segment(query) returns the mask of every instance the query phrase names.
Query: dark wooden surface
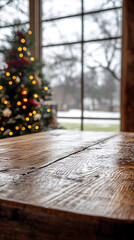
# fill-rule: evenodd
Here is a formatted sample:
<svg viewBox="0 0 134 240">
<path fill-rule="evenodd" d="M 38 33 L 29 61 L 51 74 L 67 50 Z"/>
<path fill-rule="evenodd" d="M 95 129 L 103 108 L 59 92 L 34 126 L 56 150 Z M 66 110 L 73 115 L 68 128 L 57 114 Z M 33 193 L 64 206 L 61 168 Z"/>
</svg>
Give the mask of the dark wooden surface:
<svg viewBox="0 0 134 240">
<path fill-rule="evenodd" d="M 133 239 L 134 219 L 134 133 L 119 133 L 83 132 L 73 131 L 57 130 L 54 131 L 6 139 L 0 141 L 0 240 L 28 240 L 32 239 L 39 240 L 84 240 L 121 239 Z"/>
</svg>

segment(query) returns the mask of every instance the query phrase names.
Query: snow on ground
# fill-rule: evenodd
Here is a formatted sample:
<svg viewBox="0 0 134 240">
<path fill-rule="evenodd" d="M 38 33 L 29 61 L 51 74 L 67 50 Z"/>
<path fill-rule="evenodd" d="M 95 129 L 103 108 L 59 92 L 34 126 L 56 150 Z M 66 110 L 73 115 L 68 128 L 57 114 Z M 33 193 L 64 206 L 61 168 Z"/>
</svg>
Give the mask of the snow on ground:
<svg viewBox="0 0 134 240">
<path fill-rule="evenodd" d="M 95 111 L 89 111 L 85 110 L 84 113 L 84 117 L 99 118 L 120 118 L 120 113 L 118 112 L 111 112 Z M 85 118 L 84 123 L 89 124 L 99 124 L 107 126 L 111 124 L 120 124 L 120 120 L 90 120 L 86 119 Z M 76 109 L 72 109 L 66 112 L 58 111 L 57 116 L 58 117 L 77 117 L 81 117 L 81 111 Z M 80 123 L 80 120 L 78 119 L 61 119 L 59 118 L 58 121 L 60 123 Z"/>
</svg>

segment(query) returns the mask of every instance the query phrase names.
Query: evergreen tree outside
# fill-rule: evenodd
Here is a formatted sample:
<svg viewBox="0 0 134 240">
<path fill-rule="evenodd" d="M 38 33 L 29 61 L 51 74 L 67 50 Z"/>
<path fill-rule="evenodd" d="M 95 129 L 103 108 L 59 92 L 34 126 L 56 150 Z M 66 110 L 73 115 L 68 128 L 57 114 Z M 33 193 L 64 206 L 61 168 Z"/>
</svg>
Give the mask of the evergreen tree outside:
<svg viewBox="0 0 134 240">
<path fill-rule="evenodd" d="M 6 137 L 23 135 L 27 134 L 34 133 L 44 130 L 50 129 L 53 121 L 52 107 L 44 103 L 51 99 L 51 95 L 53 94 L 48 82 L 44 80 L 42 75 L 40 72 L 42 65 L 38 60 L 34 59 L 31 53 L 33 42 L 32 32 L 30 29 L 27 33 L 23 28 L 20 32 L 19 30 L 13 32 L 11 39 L 7 39 L 11 47 L 10 49 L 4 49 L 5 60 L 6 66 L 1 74 L 0 79 L 0 138 Z"/>
</svg>

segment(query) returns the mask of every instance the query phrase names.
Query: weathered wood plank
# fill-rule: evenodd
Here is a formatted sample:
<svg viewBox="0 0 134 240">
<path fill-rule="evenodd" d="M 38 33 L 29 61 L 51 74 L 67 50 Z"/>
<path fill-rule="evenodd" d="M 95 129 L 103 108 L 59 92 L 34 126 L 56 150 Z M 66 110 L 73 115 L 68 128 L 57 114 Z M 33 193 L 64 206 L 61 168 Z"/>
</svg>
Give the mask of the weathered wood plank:
<svg viewBox="0 0 134 240">
<path fill-rule="evenodd" d="M 74 144 L 72 147 L 71 154 L 67 155 L 60 160 L 47 166 L 40 168 L 40 163 L 35 165 L 37 167 L 30 172 L 27 166 L 27 159 L 23 159 L 24 163 L 17 161 L 19 171 L 0 172 L 0 177 L 6 179 L 12 177 L 6 183 L 0 186 L 0 226 L 4 229 L 8 229 L 8 235 L 10 239 L 19 239 L 18 235 L 21 233 L 22 239 L 60 239 L 64 240 L 69 239 L 76 240 L 91 239 L 95 240 L 110 239 L 131 239 L 131 235 L 134 227 L 134 139 L 134 133 L 130 134 L 126 133 L 120 133 L 120 135 L 101 140 L 97 143 L 95 139 L 99 137 L 94 134 L 94 141 L 88 140 L 89 132 L 85 136 L 85 141 L 81 139 L 82 133 L 81 132 L 78 139 L 78 133 L 76 133 L 77 138 L 73 137 L 76 142 L 74 143 L 71 140 L 70 144 Z M 63 149 L 66 142 L 69 149 L 69 138 L 64 136 L 64 142 Z M 77 141 L 80 148 L 76 148 L 74 152 L 72 151 L 77 145 Z M 15 238 L 10 234 L 15 225 L 13 233 Z M 6 239 L 5 234 L 0 239 Z M 63 138 L 59 137 L 62 144 Z M 23 145 L 23 140 L 21 144 L 21 148 Z M 7 221 L 12 224 L 6 224 Z M 22 167 L 24 171 L 21 172 Z M 38 161 L 43 158 L 39 158 Z"/>
<path fill-rule="evenodd" d="M 65 157 L 69 155 L 82 150 L 116 134 L 111 133 L 103 133 L 101 132 L 97 133 L 97 137 L 93 132 L 89 132 L 91 133 L 75 131 L 75 135 L 73 131 L 58 130 L 54 131 L 42 133 L 29 135 L 14 138 L 10 138 L 6 139 L 0 141 L 0 172 L 6 173 L 10 172 L 17 174 L 28 172 L 40 167 L 40 168 Z"/>
<path fill-rule="evenodd" d="M 123 240 L 128 240 L 132 239 L 134 226 L 133 221 L 126 221 L 110 219 L 105 218 L 101 218 L 97 216 L 92 216 L 77 214 L 70 212 L 61 211 L 53 209 L 48 209 L 36 206 L 32 206 L 21 203 L 16 203 L 8 201 L 4 201 L 0 200 L 0 239 L 3 240 L 66 240 Z"/>
</svg>

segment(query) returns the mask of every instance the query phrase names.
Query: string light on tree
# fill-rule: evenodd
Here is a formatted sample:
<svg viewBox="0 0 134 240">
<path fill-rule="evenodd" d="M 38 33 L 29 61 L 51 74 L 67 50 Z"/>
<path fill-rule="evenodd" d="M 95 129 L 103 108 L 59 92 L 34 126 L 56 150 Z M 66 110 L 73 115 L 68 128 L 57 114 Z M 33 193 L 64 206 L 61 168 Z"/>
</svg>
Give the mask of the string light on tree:
<svg viewBox="0 0 134 240">
<path fill-rule="evenodd" d="M 6 100 L 4 100 L 4 104 L 7 105 L 8 101 Z"/>
<path fill-rule="evenodd" d="M 12 85 L 14 83 L 11 81 L 9 81 L 9 85 Z"/>
<path fill-rule="evenodd" d="M 38 94 L 34 94 L 34 98 L 38 98 Z"/>
<path fill-rule="evenodd" d="M 44 90 L 47 91 L 48 89 L 47 85 L 46 87 L 45 85 Z"/>
<path fill-rule="evenodd" d="M 22 95 L 26 95 L 28 93 L 25 89 L 22 93 Z"/>
<path fill-rule="evenodd" d="M 34 61 L 34 57 L 31 57 L 31 61 Z"/>
<path fill-rule="evenodd" d="M 23 37 L 21 40 L 21 43 L 25 43 L 25 39 Z"/>
<path fill-rule="evenodd" d="M 34 78 L 31 74 L 29 77 L 30 81 L 31 80 Z"/>
<path fill-rule="evenodd" d="M 31 119 L 28 117 L 27 116 L 25 120 L 28 121 Z"/>
<path fill-rule="evenodd" d="M 32 33 L 31 29 L 30 31 L 29 29 L 28 34 L 31 35 Z"/>
<path fill-rule="evenodd" d="M 42 65 L 37 59 L 36 62 L 33 55 L 32 57 L 32 40 L 30 35 L 33 35 L 31 30 L 28 31 L 20 30 L 20 25 L 18 29 L 19 30 L 15 30 L 9 39 L 9 45 L 8 49 L 4 51 L 5 57 L 5 68 L 2 73 L 0 73 L 0 112 L 0 138 L 16 136 L 42 131 L 44 129 L 46 130 L 52 122 L 52 113 L 47 110 L 51 108 L 47 104 L 43 102 L 51 99 L 51 91 L 48 82 L 44 79 L 42 74 L 40 70 Z"/>
<path fill-rule="evenodd" d="M 19 57 L 21 57 L 22 59 L 23 55 L 22 52 L 21 54 L 20 52 Z"/>
<path fill-rule="evenodd" d="M 3 133 L 4 130 L 4 127 L 1 127 L 0 129 Z"/>
<path fill-rule="evenodd" d="M 26 105 L 24 105 L 21 107 L 25 110 L 26 109 Z"/>
<path fill-rule="evenodd" d="M 32 83 L 33 84 L 35 85 L 36 84 L 36 80 L 33 80 Z"/>
<path fill-rule="evenodd" d="M 22 51 L 22 48 L 20 47 L 19 46 L 18 51 Z"/>
<path fill-rule="evenodd" d="M 9 133 L 9 136 L 12 136 L 13 134 L 13 132 L 11 130 Z"/>
<path fill-rule="evenodd" d="M 6 72 L 6 76 L 10 76 L 10 72 Z"/>
<path fill-rule="evenodd" d="M 36 112 L 37 111 L 33 110 L 33 114 L 36 114 Z"/>
<path fill-rule="evenodd" d="M 21 105 L 21 101 L 18 101 L 17 104 L 19 107 Z"/>
<path fill-rule="evenodd" d="M 23 99 L 25 103 L 26 102 L 29 100 L 26 98 Z"/>
</svg>

